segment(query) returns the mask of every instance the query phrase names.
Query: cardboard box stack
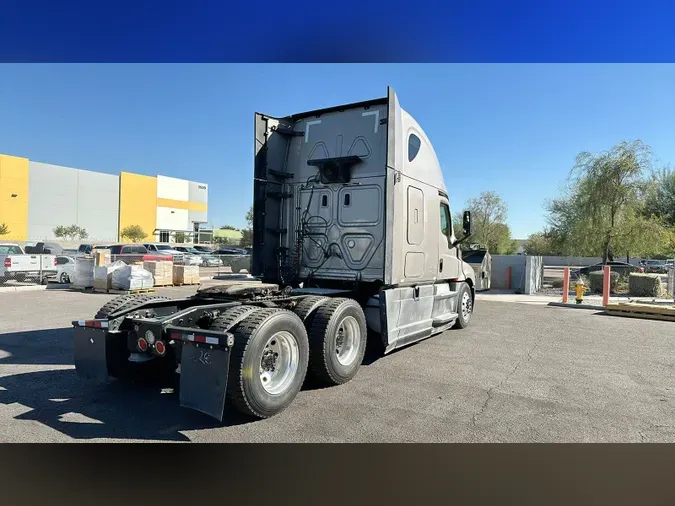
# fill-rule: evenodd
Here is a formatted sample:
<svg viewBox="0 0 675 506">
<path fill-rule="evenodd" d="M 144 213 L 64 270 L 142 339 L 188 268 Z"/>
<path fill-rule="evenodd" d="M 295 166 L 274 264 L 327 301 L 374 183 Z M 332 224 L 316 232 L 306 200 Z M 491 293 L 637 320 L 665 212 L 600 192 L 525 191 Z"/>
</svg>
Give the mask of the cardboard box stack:
<svg viewBox="0 0 675 506">
<path fill-rule="evenodd" d="M 94 249 L 94 263 L 95 267 L 105 266 L 103 265 L 111 264 L 111 251 L 108 249 Z"/>
<path fill-rule="evenodd" d="M 193 265 L 194 266 L 180 265 L 174 265 L 173 270 L 173 284 L 177 285 L 181 285 L 185 284 L 189 285 L 194 284 L 199 284 L 200 280 L 199 271 L 199 266 Z"/>
<path fill-rule="evenodd" d="M 115 263 L 97 266 L 94 267 L 94 290 L 109 291 L 112 287 L 112 274 L 117 269 L 127 265 L 121 261 L 116 261 Z"/>
<path fill-rule="evenodd" d="M 169 261 L 145 261 L 143 264 L 143 268 L 151 273 L 154 279 L 154 286 L 165 286 L 173 284 L 173 262 Z"/>
</svg>

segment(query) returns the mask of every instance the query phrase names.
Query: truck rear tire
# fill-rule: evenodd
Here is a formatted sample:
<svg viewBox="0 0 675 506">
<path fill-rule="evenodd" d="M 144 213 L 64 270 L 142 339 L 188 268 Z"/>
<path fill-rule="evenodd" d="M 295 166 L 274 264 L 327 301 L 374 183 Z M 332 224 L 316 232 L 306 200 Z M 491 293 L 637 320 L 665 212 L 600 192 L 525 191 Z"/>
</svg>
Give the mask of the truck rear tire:
<svg viewBox="0 0 675 506">
<path fill-rule="evenodd" d="M 169 298 L 165 296 L 153 295 L 148 295 L 131 294 L 127 295 L 122 295 L 114 298 L 107 303 L 103 305 L 95 315 L 94 319 L 101 319 L 106 318 L 110 315 L 122 309 L 126 306 L 136 305 L 135 304 L 152 300 L 168 300 Z"/>
<path fill-rule="evenodd" d="M 367 342 L 367 328 L 365 315 L 362 308 L 355 300 L 347 298 L 335 298 L 319 306 L 314 313 L 309 331 L 310 353 L 310 366 L 313 373 L 322 381 L 334 385 L 343 384 L 351 380 L 356 374 L 363 360 Z"/>
<path fill-rule="evenodd" d="M 453 328 L 465 329 L 469 325 L 473 310 L 473 299 L 470 286 L 466 283 L 462 283 L 458 296 L 458 306 L 457 310 L 458 316 L 457 320 Z"/>
<path fill-rule="evenodd" d="M 321 296 L 309 296 L 302 299 L 293 310 L 294 313 L 299 316 L 302 321 L 305 323 L 309 331 L 309 318 L 318 307 L 330 300 L 330 298 Z"/>
<path fill-rule="evenodd" d="M 297 315 L 290 311 L 272 308 L 258 310 L 250 313 L 246 318 L 231 329 L 235 337 L 230 359 L 227 393 L 228 399 L 240 412 L 259 418 L 266 418 L 276 415 L 288 407 L 300 390 L 307 372 L 309 348 L 306 329 Z"/>
<path fill-rule="evenodd" d="M 252 313 L 260 309 L 260 307 L 247 305 L 241 305 L 226 310 L 215 319 L 213 321 L 209 328 L 217 331 L 228 332 L 239 323 L 249 316 Z"/>
</svg>

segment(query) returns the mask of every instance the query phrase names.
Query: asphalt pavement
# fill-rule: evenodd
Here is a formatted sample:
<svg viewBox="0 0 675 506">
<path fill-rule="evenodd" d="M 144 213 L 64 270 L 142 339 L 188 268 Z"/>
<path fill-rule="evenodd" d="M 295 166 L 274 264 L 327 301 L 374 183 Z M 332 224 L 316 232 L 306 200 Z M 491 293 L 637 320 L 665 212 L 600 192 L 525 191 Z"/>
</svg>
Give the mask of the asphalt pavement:
<svg viewBox="0 0 675 506">
<path fill-rule="evenodd" d="M 134 388 L 116 382 L 103 386 L 78 380 L 73 367 L 71 320 L 90 317 L 112 296 L 58 290 L 0 293 L 0 442 L 134 441 L 265 442 L 675 442 L 675 323 L 603 316 L 591 311 L 504 302 L 479 301 L 470 327 L 464 330 L 453 330 L 382 357 L 369 353 L 356 378 L 344 386 L 324 388 L 310 381 L 287 410 L 269 420 L 253 421 L 228 408 L 223 423 L 179 406 L 176 393 L 158 388 Z M 178 298 L 194 291 L 194 286 L 157 290 Z"/>
</svg>

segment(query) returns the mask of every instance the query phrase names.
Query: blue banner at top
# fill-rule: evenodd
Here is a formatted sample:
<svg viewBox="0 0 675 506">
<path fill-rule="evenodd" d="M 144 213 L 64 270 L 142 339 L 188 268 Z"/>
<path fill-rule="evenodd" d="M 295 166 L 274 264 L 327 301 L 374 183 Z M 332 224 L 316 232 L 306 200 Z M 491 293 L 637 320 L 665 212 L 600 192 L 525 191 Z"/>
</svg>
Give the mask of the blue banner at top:
<svg viewBox="0 0 675 506">
<path fill-rule="evenodd" d="M 557 2 L 541 0 L 401 2 L 367 2 L 351 0 L 324 2 L 306 0 L 235 2 L 203 0 L 183 1 L 139 1 L 119 0 L 115 2 L 24 0 L 0 2 L 0 61 L 7 62 L 672 62 L 675 58 L 675 6 L 672 2 L 588 0 L 565 0 Z"/>
</svg>

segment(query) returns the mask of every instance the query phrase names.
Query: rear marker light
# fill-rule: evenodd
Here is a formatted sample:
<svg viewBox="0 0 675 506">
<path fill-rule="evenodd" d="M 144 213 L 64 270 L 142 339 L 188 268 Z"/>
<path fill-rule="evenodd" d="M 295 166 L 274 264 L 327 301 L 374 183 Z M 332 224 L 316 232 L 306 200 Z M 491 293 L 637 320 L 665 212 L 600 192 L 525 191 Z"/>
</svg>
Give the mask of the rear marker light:
<svg viewBox="0 0 675 506">
<path fill-rule="evenodd" d="M 154 344 L 156 339 L 154 334 L 151 330 L 147 330 L 145 333 L 145 338 L 150 345 Z"/>
<path fill-rule="evenodd" d="M 155 352 L 160 356 L 164 355 L 166 351 L 166 347 L 163 341 L 160 340 L 155 343 Z"/>
<path fill-rule="evenodd" d="M 11 268 L 12 264 L 12 262 L 11 258 L 5 258 L 4 263 L 4 267 L 7 268 Z"/>
<path fill-rule="evenodd" d="M 138 339 L 137 344 L 137 348 L 140 350 L 138 351 L 144 352 L 147 350 L 148 346 L 148 345 L 147 341 L 143 338 L 142 337 Z"/>
</svg>

